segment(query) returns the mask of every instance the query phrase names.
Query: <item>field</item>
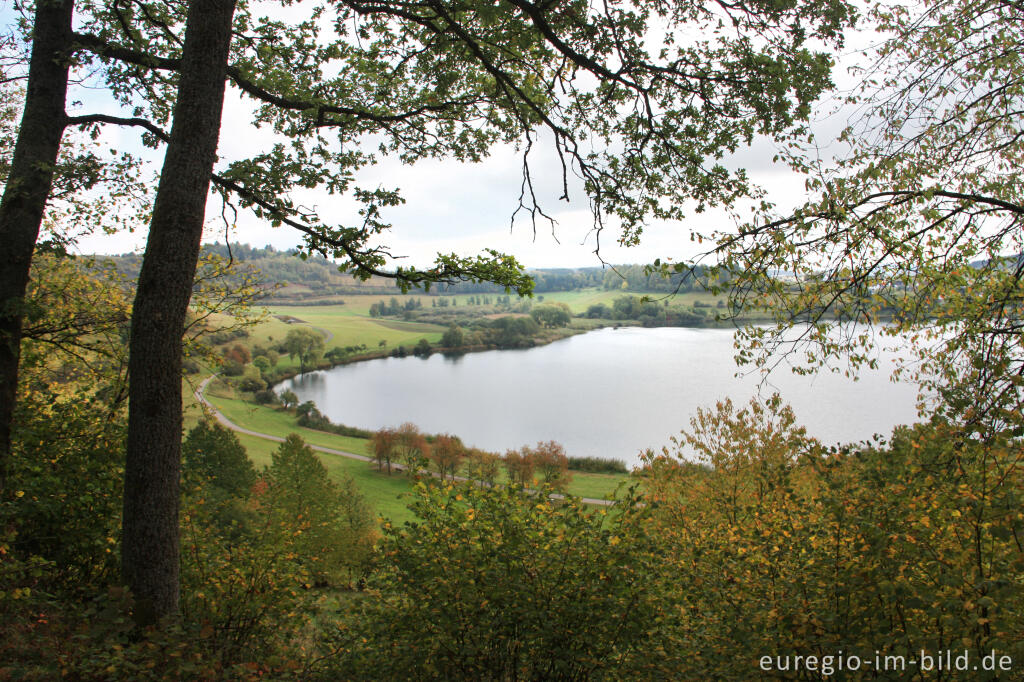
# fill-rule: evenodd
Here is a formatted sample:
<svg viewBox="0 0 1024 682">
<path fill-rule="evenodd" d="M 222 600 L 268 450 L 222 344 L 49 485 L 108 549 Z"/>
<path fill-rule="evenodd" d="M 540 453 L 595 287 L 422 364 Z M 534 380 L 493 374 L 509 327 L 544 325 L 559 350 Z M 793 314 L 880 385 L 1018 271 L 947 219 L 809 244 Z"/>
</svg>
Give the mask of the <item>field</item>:
<svg viewBox="0 0 1024 682">
<path fill-rule="evenodd" d="M 412 488 L 408 478 L 398 474 L 390 476 L 384 475 L 374 470 L 368 463 L 327 453 L 317 452 L 320 458 L 334 479 L 350 477 L 368 501 L 375 514 L 397 524 L 414 519 L 402 498 L 410 493 Z M 277 443 L 245 434 L 236 434 L 258 470 L 271 463 L 271 454 L 278 447 Z"/>
<path fill-rule="evenodd" d="M 371 302 L 353 304 L 318 306 L 270 306 L 266 309 L 271 314 L 251 331 L 250 344 L 266 346 L 283 341 L 288 331 L 295 326 L 273 316 L 296 318 L 326 332 L 326 348 L 364 344 L 371 349 L 377 349 L 383 340 L 386 347 L 391 348 L 401 345 L 415 345 L 422 337 L 433 343 L 438 342 L 445 328 L 435 325 L 407 322 L 391 319 L 375 319 L 368 317 L 368 309 Z M 350 299 L 376 298 L 354 296 Z"/>
<path fill-rule="evenodd" d="M 334 297 L 331 305 L 269 305 L 266 319 L 250 330 L 250 336 L 242 342 L 251 348 L 258 345 L 269 347 L 281 342 L 292 327 L 310 325 L 325 334 L 326 348 L 365 345 L 369 351 L 386 350 L 402 345 L 413 346 L 422 338 L 437 344 L 445 328 L 437 325 L 403 321 L 392 318 L 370 318 L 369 309 L 373 303 L 390 301 L 392 295 L 371 294 Z M 336 435 L 297 426 L 293 415 L 238 399 L 230 388 L 221 386 L 215 380 L 206 395 L 231 422 L 250 430 L 281 437 L 297 432 L 307 443 L 366 456 L 370 454 L 367 440 Z M 412 518 L 400 497 L 411 490 L 409 479 L 401 475 L 388 476 L 375 471 L 365 462 L 327 453 L 318 453 L 332 474 L 337 477 L 350 476 L 380 515 L 398 523 Z M 578 314 L 597 303 L 609 305 L 625 292 L 592 288 L 574 291 L 538 294 L 533 303 L 563 302 Z M 569 493 L 582 497 L 601 498 L 613 494 L 621 484 L 630 480 L 629 476 L 573 472 Z M 258 468 L 268 464 L 277 443 L 249 435 L 237 434 Z M 202 412 L 190 395 L 205 374 L 185 382 L 185 428 L 194 426 Z M 706 293 L 687 293 L 674 297 L 672 302 L 690 306 L 696 301 L 714 304 L 715 297 Z M 470 296 L 489 296 L 493 301 L 497 294 L 445 296 L 461 310 L 477 308 L 469 303 Z M 392 296 L 402 303 L 410 298 L 420 299 L 424 308 L 429 308 L 436 297 L 412 294 L 407 297 L 396 293 Z M 297 360 L 282 354 L 278 362 L 278 368 L 291 369 L 297 368 Z M 491 306 L 481 306 L 483 312 L 490 312 Z"/>
<path fill-rule="evenodd" d="M 216 395 L 219 391 L 213 387 L 207 394 L 207 399 L 235 424 L 253 431 L 283 437 L 291 433 L 299 434 L 307 443 L 367 456 L 371 453 L 368 440 L 331 434 L 297 426 L 293 415 L 266 407 L 254 405 L 238 399 Z M 376 471 L 366 462 L 327 453 L 317 452 L 334 476 L 350 475 L 378 513 L 394 521 L 400 522 L 412 518 L 398 496 L 411 490 L 408 477 L 397 474 L 390 476 Z M 572 495 L 598 499 L 614 494 L 620 484 L 630 479 L 624 475 L 596 474 L 574 472 L 568 491 Z M 258 468 L 270 463 L 270 454 L 278 445 L 274 442 L 243 434 L 237 434 Z M 186 427 L 193 425 L 198 418 L 199 410 L 193 406 Z"/>
<path fill-rule="evenodd" d="M 618 290 L 608 290 L 592 288 L 572 291 L 546 293 L 538 296 L 543 296 L 543 302 L 562 302 L 567 304 L 574 313 L 584 313 L 589 306 L 601 303 L 611 306 L 614 300 L 624 295 L 640 297 L 645 295 L 654 300 L 660 300 L 666 297 L 666 293 L 649 293 L 625 292 Z M 698 301 L 715 306 L 718 299 L 715 295 L 705 292 L 688 292 L 669 297 L 670 305 L 678 305 L 691 306 Z"/>
</svg>

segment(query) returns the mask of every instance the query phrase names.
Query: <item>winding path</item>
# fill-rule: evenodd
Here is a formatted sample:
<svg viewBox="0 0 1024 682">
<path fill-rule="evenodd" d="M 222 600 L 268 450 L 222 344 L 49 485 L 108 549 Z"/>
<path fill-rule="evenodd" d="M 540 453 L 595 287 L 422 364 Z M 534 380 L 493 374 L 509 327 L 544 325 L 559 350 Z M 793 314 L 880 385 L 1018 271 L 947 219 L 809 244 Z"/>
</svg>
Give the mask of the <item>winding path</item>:
<svg viewBox="0 0 1024 682">
<path fill-rule="evenodd" d="M 309 326 L 315 330 L 321 332 L 325 337 L 324 343 L 326 344 L 333 340 L 334 336 L 334 333 L 326 329 L 321 327 L 317 327 L 310 324 Z"/>
<path fill-rule="evenodd" d="M 207 384 L 218 375 L 214 374 L 208 377 L 201 382 L 194 393 L 195 399 L 209 411 L 220 424 L 233 431 L 254 437 L 280 443 L 284 442 L 285 438 L 251 430 L 240 426 L 231 421 L 204 397 Z M 312 450 L 329 454 L 372 463 L 372 458 L 366 456 L 340 450 L 312 444 L 307 444 Z M 591 498 L 579 498 L 583 503 L 600 506 L 610 506 L 614 504 L 614 500 Z M 565 496 L 558 494 L 551 494 L 552 499 L 561 499 Z M 392 468 L 399 470 L 405 468 L 400 464 L 393 464 Z M 471 479 L 456 476 L 455 479 L 464 482 Z M 434 477 L 439 476 L 434 472 L 425 472 Z"/>
<path fill-rule="evenodd" d="M 233 431 L 262 439 L 280 443 L 285 441 L 285 438 L 255 431 L 242 427 L 232 422 L 211 403 L 205 397 L 204 393 L 209 382 L 218 375 L 212 375 L 201 382 L 194 394 L 197 400 L 208 409 L 220 424 Z M 358 460 L 369 462 L 373 460 L 366 456 L 317 445 L 308 444 L 313 450 Z"/>
</svg>

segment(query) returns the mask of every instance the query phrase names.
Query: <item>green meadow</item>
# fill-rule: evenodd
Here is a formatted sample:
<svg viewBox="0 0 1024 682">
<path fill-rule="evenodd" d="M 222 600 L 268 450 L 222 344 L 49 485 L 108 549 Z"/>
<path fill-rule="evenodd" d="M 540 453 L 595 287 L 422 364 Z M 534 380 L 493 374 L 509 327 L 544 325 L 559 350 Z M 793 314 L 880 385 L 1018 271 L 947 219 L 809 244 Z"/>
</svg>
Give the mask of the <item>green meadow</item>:
<svg viewBox="0 0 1024 682">
<path fill-rule="evenodd" d="M 422 338 L 437 344 L 445 328 L 438 325 L 369 316 L 369 307 L 378 302 L 387 302 L 393 297 L 403 303 L 410 298 L 418 298 L 426 309 L 439 297 L 414 294 L 403 296 L 397 293 L 393 295 L 352 295 L 334 298 L 330 305 L 268 305 L 265 318 L 251 329 L 249 337 L 240 342 L 251 348 L 258 346 L 271 347 L 283 341 L 289 330 L 299 326 L 312 326 L 327 335 L 326 348 L 364 345 L 368 351 L 387 350 L 401 345 L 413 346 Z M 215 379 L 208 387 L 206 397 L 233 423 L 245 429 L 278 437 L 296 433 L 310 444 L 365 456 L 370 456 L 369 440 L 343 436 L 298 426 L 294 414 L 242 400 L 228 384 Z M 409 478 L 401 474 L 387 475 L 377 471 L 366 462 L 328 453 L 317 452 L 333 476 L 352 478 L 380 516 L 399 522 L 413 518 L 400 497 L 412 490 Z M 623 485 L 632 480 L 628 475 L 600 474 L 573 472 L 568 492 L 576 496 L 599 499 L 613 495 Z M 584 312 L 589 306 L 600 303 L 609 305 L 625 291 L 590 288 L 574 291 L 545 293 L 534 297 L 534 303 L 560 302 L 568 305 L 574 313 Z M 268 464 L 278 443 L 238 432 L 239 438 L 258 468 Z M 202 413 L 192 394 L 206 374 L 190 377 L 184 384 L 186 429 L 195 425 Z M 470 299 L 488 295 L 494 301 L 498 294 L 444 296 L 462 310 L 481 308 L 481 314 L 492 312 L 492 307 L 471 305 Z M 716 297 L 705 293 L 685 293 L 672 299 L 691 306 L 697 300 L 710 304 Z M 295 370 L 299 360 L 282 355 L 278 361 L 278 369 Z M 586 326 L 594 321 L 577 319 L 573 322 Z M 393 415 L 395 424 L 404 421 L 403 415 Z M 639 297 L 643 293 L 628 293 Z"/>
<path fill-rule="evenodd" d="M 205 397 L 226 417 L 236 425 L 249 430 L 280 437 L 296 432 L 309 444 L 367 456 L 371 453 L 368 440 L 332 434 L 298 426 L 293 415 L 285 411 L 257 405 L 223 395 L 223 389 L 217 387 L 215 380 L 208 389 Z M 351 475 L 378 513 L 394 521 L 401 521 L 411 517 L 402 503 L 396 501 L 397 495 L 411 490 L 408 477 L 401 474 L 388 475 L 377 471 L 369 463 L 328 453 L 317 452 L 334 476 Z M 574 472 L 567 491 L 574 496 L 598 499 L 614 495 L 621 485 L 631 480 L 628 475 L 601 474 Z M 270 454 L 277 446 L 276 442 L 238 433 L 240 439 L 249 452 L 250 457 L 258 467 L 270 463 Z M 192 411 L 193 418 L 185 426 L 191 426 L 198 417 L 198 408 Z"/>
</svg>

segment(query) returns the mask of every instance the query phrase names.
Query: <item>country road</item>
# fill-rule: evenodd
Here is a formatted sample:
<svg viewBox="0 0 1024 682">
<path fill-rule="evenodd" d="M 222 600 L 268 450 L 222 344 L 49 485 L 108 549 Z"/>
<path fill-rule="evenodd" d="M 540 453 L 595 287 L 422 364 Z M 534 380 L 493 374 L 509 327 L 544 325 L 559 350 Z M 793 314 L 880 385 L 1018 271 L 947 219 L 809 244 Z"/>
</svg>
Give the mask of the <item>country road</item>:
<svg viewBox="0 0 1024 682">
<path fill-rule="evenodd" d="M 206 399 L 204 393 L 209 382 L 218 375 L 214 374 L 202 381 L 193 394 L 198 402 L 208 410 L 220 424 L 233 431 L 254 437 L 279 443 L 284 442 L 285 438 L 255 431 L 242 427 L 232 422 L 211 403 Z M 340 450 L 312 444 L 306 444 L 315 451 L 367 462 L 373 462 L 372 458 L 366 456 Z M 601 506 L 611 506 L 616 502 L 612 500 L 592 498 L 579 498 L 586 504 Z M 399 464 L 393 464 L 392 469 L 403 470 L 403 466 Z M 466 482 L 471 479 L 456 476 L 455 480 Z M 565 496 L 558 494 L 553 494 L 551 499 L 561 499 Z M 437 477 L 435 472 L 423 472 L 432 476 Z"/>
<path fill-rule="evenodd" d="M 196 390 L 194 394 L 197 400 L 210 411 L 219 423 L 231 430 L 251 436 L 275 442 L 285 442 L 284 438 L 251 430 L 240 426 L 233 423 L 205 398 L 205 389 L 209 382 L 218 375 L 211 375 L 202 382 Z M 309 444 L 313 450 L 368 462 L 373 461 L 369 457 L 331 448 Z"/>
<path fill-rule="evenodd" d="M 324 328 L 310 325 L 313 329 L 322 333 L 325 337 L 324 343 L 326 344 L 333 340 L 334 336 L 334 333 Z"/>
</svg>

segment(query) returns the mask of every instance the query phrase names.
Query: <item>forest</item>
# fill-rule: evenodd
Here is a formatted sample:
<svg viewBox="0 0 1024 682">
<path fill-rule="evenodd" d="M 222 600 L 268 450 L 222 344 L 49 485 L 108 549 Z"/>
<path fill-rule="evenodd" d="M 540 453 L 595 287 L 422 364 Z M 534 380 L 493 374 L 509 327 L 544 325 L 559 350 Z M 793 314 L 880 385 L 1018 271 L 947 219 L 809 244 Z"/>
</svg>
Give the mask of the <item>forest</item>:
<svg viewBox="0 0 1024 682">
<path fill-rule="evenodd" d="M 0 10 L 0 178 L 0 679 L 971 679 L 1020 679 L 1024 658 L 1024 310 L 1024 183 L 1022 6 L 1010 0 L 871 0 L 618 3 L 451 0 L 252 2 L 245 0 L 36 0 Z M 737 361 L 758 372 L 786 362 L 800 372 L 850 372 L 876 365 L 873 345 L 900 336 L 915 349 L 897 374 L 921 385 L 920 421 L 863 443 L 818 443 L 776 395 L 737 405 L 723 399 L 681 419 L 679 437 L 652 452 L 606 505 L 557 493 L 559 472 L 531 471 L 488 483 L 483 458 L 461 479 L 450 469 L 458 439 L 438 435 L 441 476 L 412 473 L 405 521 L 375 515 L 368 494 L 294 432 L 257 459 L 235 433 L 185 409 L 192 392 L 189 367 L 209 377 L 233 360 L 242 366 L 263 286 L 245 261 L 266 262 L 272 281 L 512 297 L 585 287 L 681 293 L 696 285 L 760 320 L 736 330 Z M 440 251 L 430 266 L 397 258 L 388 210 L 405 202 L 400 188 L 362 186 L 360 173 L 387 158 L 410 167 L 442 160 L 477 164 L 501 149 L 518 153 L 515 215 L 531 229 L 557 230 L 552 205 L 564 200 L 589 213 L 594 241 L 640 247 L 655 223 L 678 229 L 678 251 L 610 276 L 608 270 L 530 271 L 514 256 L 489 247 L 473 254 Z M 239 260 L 203 243 L 204 226 L 226 231 L 242 213 L 295 234 L 293 253 L 239 247 Z M 145 233 L 145 252 L 115 264 L 81 255 L 75 243 L 87 233 Z M 802 178 L 801 197 L 772 196 L 741 166 L 766 144 L 777 167 Z M 558 306 L 546 303 L 501 324 L 510 335 L 562 323 Z M 346 215 L 311 209 L 309 190 L 345 198 L 353 208 Z M 241 129 L 269 142 L 238 152 L 226 139 Z M 838 131 L 815 125 L 831 106 L 843 122 Z M 689 222 L 709 210 L 725 211 L 729 221 Z M 883 319 L 881 340 L 863 329 Z"/>
<path fill-rule="evenodd" d="M 296 258 L 298 250 L 281 252 L 270 246 L 255 248 L 245 243 L 220 244 L 202 244 L 201 254 L 238 262 L 240 268 L 257 273 L 268 301 L 303 302 L 331 300 L 327 297 L 357 294 L 391 293 L 394 289 L 394 283 L 386 277 L 359 281 L 339 273 L 331 260 L 315 254 L 305 259 Z M 552 269 L 528 269 L 535 293 L 570 291 L 592 287 L 637 292 L 677 293 L 703 289 L 707 285 L 706 268 L 695 266 L 686 272 L 663 275 L 637 264 L 603 267 Z M 455 282 L 441 284 L 432 290 L 433 295 L 478 294 L 506 295 L 504 287 L 486 282 Z M 142 259 L 140 254 L 128 253 L 107 257 L 126 281 L 132 282 L 137 278 Z M 289 285 L 302 285 L 300 291 Z"/>
</svg>

